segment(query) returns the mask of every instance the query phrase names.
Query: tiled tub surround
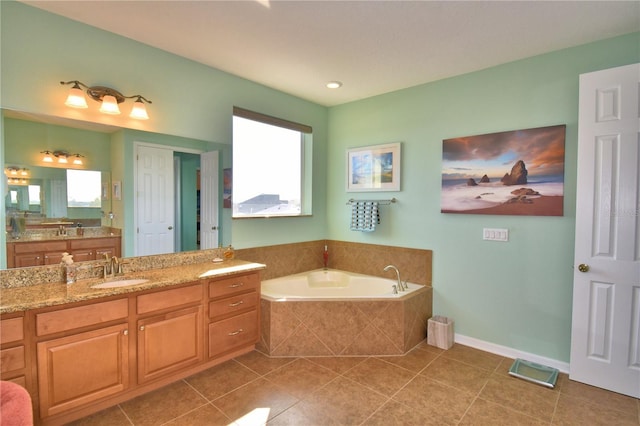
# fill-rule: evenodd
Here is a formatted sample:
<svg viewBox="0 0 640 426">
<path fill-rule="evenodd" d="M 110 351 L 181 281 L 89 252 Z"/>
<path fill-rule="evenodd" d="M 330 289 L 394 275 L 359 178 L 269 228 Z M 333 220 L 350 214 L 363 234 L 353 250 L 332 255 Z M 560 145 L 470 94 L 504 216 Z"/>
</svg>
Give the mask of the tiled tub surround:
<svg viewBox="0 0 640 426">
<path fill-rule="evenodd" d="M 395 273 L 382 271 L 386 265 L 392 264 L 398 267 L 402 280 L 426 286 L 421 292 L 394 300 L 289 301 L 281 302 L 261 299 L 261 340 L 258 345 L 258 349 L 271 356 L 398 355 L 405 353 L 425 338 L 427 321 L 432 315 L 432 251 L 426 250 L 327 240 L 237 250 L 237 255 L 245 260 L 267 264 L 262 279 L 266 280 L 322 268 L 324 244 L 329 248 L 329 268 L 387 278 L 395 279 Z"/>
<path fill-rule="evenodd" d="M 432 315 L 432 287 L 425 286 L 420 289 L 396 299 L 384 299 L 290 300 L 275 300 L 261 299 L 261 339 L 256 348 L 271 356 L 351 356 L 402 355 L 421 342 L 426 336 L 427 321 Z"/>
<path fill-rule="evenodd" d="M 266 264 L 267 268 L 263 273 L 262 279 L 266 280 L 321 268 L 323 267 L 323 251 L 326 243 L 329 252 L 328 267 L 334 269 L 359 273 L 373 276 L 395 279 L 394 271 L 383 272 L 384 267 L 392 263 L 399 269 L 402 279 L 414 283 L 428 286 L 432 286 L 432 250 L 427 250 L 329 240 L 318 240 L 307 242 L 278 245 L 236 250 L 236 257 L 249 261 Z"/>
</svg>

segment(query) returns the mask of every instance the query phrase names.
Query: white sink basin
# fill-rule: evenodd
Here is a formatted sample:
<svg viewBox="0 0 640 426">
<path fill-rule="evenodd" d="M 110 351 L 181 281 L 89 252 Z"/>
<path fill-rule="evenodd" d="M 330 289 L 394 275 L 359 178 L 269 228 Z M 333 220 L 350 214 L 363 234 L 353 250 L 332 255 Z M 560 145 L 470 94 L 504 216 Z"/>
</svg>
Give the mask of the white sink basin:
<svg viewBox="0 0 640 426">
<path fill-rule="evenodd" d="M 143 284 L 149 281 L 148 279 L 124 279 L 122 280 L 117 280 L 100 283 L 92 286 L 92 288 L 102 288 L 100 289 L 109 288 L 114 288 L 131 286 Z"/>
</svg>

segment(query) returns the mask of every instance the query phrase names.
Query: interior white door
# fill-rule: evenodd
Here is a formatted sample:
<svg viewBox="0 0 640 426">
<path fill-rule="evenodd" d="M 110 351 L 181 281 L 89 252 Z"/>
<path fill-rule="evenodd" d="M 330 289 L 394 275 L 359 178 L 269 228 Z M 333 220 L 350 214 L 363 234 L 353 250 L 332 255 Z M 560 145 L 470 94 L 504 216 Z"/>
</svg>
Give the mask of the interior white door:
<svg viewBox="0 0 640 426">
<path fill-rule="evenodd" d="M 570 372 L 571 379 L 635 397 L 640 397 L 640 192 L 639 174 L 640 156 L 639 110 L 640 64 L 627 66 L 580 75 L 580 96 L 575 254 Z"/>
<path fill-rule="evenodd" d="M 218 187 L 219 183 L 218 173 L 219 157 L 218 151 L 212 151 L 201 154 L 201 167 L 200 180 L 201 195 L 200 204 L 200 230 L 201 234 L 200 247 L 203 249 L 214 248 L 218 246 L 219 236 L 218 211 L 219 207 L 218 195 L 219 191 Z"/>
<path fill-rule="evenodd" d="M 49 216 L 55 218 L 62 218 L 67 217 L 68 213 L 67 206 L 67 186 L 65 180 L 53 180 L 53 178 L 50 182 L 51 187 L 50 196 L 50 201 L 49 199 L 50 209 Z"/>
<path fill-rule="evenodd" d="M 137 226 L 137 240 L 136 255 L 141 256 L 174 252 L 174 193 L 173 150 L 143 145 L 138 145 L 137 150 L 136 164 L 137 190 L 136 212 Z"/>
</svg>

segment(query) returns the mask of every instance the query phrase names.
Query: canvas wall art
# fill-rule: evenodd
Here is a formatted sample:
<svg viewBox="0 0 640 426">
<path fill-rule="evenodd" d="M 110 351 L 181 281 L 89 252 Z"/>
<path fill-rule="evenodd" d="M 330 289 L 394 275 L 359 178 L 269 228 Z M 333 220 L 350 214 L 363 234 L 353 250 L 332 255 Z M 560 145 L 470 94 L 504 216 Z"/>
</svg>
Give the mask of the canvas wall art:
<svg viewBox="0 0 640 426">
<path fill-rule="evenodd" d="M 443 140 L 441 213 L 511 215 L 562 216 L 564 196 L 564 162 L 566 125 L 552 126 L 456 138 Z"/>
</svg>

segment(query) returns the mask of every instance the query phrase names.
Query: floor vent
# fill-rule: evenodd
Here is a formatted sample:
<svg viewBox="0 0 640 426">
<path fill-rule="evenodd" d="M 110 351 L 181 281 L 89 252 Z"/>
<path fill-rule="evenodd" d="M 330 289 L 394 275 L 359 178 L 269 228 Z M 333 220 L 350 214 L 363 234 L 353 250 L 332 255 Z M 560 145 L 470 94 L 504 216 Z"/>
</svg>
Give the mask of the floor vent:
<svg viewBox="0 0 640 426">
<path fill-rule="evenodd" d="M 559 370 L 551 367 L 545 366 L 521 359 L 516 359 L 511 367 L 509 371 L 509 375 L 525 380 L 544 386 L 551 388 L 554 388 L 558 377 Z"/>
</svg>

